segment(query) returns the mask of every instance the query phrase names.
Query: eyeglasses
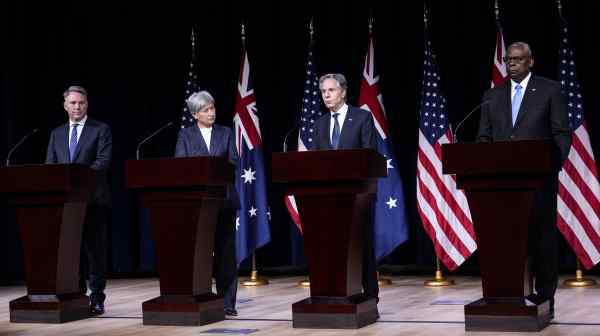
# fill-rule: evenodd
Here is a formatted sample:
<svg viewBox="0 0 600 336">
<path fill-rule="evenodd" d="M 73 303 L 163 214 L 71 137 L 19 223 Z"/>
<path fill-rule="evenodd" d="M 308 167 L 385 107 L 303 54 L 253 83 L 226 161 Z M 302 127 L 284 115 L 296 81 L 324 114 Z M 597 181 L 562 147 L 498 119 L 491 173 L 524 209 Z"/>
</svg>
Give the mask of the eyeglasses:
<svg viewBox="0 0 600 336">
<path fill-rule="evenodd" d="M 528 58 L 529 60 L 529 56 L 518 56 L 510 57 L 506 56 L 502 58 L 505 63 L 508 63 L 513 62 L 518 63 L 524 63 Z"/>
</svg>

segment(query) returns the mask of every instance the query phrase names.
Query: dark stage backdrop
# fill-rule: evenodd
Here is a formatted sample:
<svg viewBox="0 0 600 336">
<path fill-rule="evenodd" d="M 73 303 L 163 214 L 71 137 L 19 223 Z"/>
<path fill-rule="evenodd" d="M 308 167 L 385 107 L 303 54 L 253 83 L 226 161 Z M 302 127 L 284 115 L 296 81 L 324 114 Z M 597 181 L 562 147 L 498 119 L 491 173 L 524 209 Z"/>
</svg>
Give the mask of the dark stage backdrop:
<svg viewBox="0 0 600 336">
<path fill-rule="evenodd" d="M 417 134 L 423 48 L 423 3 L 419 1 L 188 1 L 3 1 L 0 22 L 2 69 L 0 116 L 0 158 L 4 159 L 11 146 L 34 127 L 41 130 L 15 153 L 14 163 L 43 163 L 49 131 L 66 121 L 61 94 L 68 85 L 79 84 L 89 89 L 90 115 L 109 124 L 113 129 L 114 156 L 111 172 L 114 205 L 110 227 L 110 253 L 113 274 L 131 274 L 152 268 L 151 240 L 144 213 L 140 212 L 136 195 L 124 188 L 124 160 L 134 158 L 137 141 L 167 122 L 180 119 L 184 93 L 184 82 L 190 57 L 190 32 L 193 27 L 197 33 L 198 76 L 200 88 L 209 90 L 216 97 L 219 123 L 231 126 L 233 105 L 240 60 L 240 22 L 245 21 L 249 55 L 268 166 L 271 152 L 280 151 L 283 137 L 295 124 L 301 101 L 308 44 L 308 21 L 314 17 L 318 73 L 343 72 L 349 80 L 349 102 L 356 104 L 367 43 L 369 13 L 373 14 L 376 55 L 387 114 L 404 185 L 411 230 L 410 239 L 385 260 L 387 264 L 434 266 L 431 243 L 423 230 L 415 208 L 415 181 Z M 440 68 L 443 87 L 447 95 L 451 121 L 455 126 L 477 102 L 490 84 L 495 34 L 493 0 L 483 1 L 429 1 L 430 29 Z M 531 44 L 535 59 L 534 73 L 556 79 L 558 51 L 558 19 L 555 0 L 517 1 L 500 0 L 501 16 L 507 44 L 521 39 Z M 586 116 L 596 157 L 600 156 L 600 99 L 596 93 L 600 52 L 597 41 L 600 6 L 598 1 L 563 1 L 584 94 Z M 269 197 L 272 209 L 272 241 L 258 252 L 258 265 L 269 267 L 290 265 L 297 259 L 291 248 L 295 234 L 284 206 L 282 186 L 269 185 Z M 0 208 L 0 280 L 22 278 L 20 239 L 11 209 Z M 172 127 L 143 148 L 145 157 L 172 156 L 178 127 Z M 464 125 L 461 138 L 468 141 L 474 138 L 478 115 Z M 562 266 L 572 266 L 574 260 L 568 247 L 563 245 Z M 476 260 L 469 260 L 466 267 L 476 266 Z"/>
</svg>

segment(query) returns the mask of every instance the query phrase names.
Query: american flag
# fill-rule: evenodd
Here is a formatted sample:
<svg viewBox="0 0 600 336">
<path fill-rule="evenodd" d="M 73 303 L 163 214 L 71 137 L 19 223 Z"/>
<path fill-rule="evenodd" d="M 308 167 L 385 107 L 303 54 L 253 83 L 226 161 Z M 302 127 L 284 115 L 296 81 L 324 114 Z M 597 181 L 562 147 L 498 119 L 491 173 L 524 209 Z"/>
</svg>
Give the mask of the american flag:
<svg viewBox="0 0 600 336">
<path fill-rule="evenodd" d="M 417 200 L 418 210 L 425 229 L 432 240 L 437 256 L 449 270 L 454 270 L 472 254 L 477 247 L 475 235 L 467 200 L 463 191 L 457 189 L 454 176 L 442 174 L 441 151 L 442 144 L 451 142 L 452 138 L 448 120 L 447 103 L 440 88 L 440 76 L 426 26 L 425 38 L 422 91 L 418 148 L 417 173 Z"/>
<path fill-rule="evenodd" d="M 569 121 L 572 131 L 572 144 L 567 158 L 559 175 L 559 184 L 557 226 L 571 246 L 579 259 L 586 269 L 589 269 L 600 261 L 600 188 L 596 164 L 584 118 L 583 101 L 577 76 L 573 52 L 569 45 L 567 23 L 561 20 L 561 37 L 559 53 L 559 72 L 558 76 L 563 93 L 567 99 Z"/>
<path fill-rule="evenodd" d="M 259 121 L 253 87 L 250 74 L 250 67 L 246 50 L 243 45 L 241 55 L 241 65 L 235 105 L 234 126 L 236 146 L 239 157 L 239 174 L 236 178 L 236 187 L 239 193 L 241 206 L 236 218 L 236 256 L 238 264 L 252 254 L 254 250 L 271 241 L 269 224 L 270 218 L 270 210 L 267 202 L 266 181 L 263 156 L 263 152 Z"/>
<path fill-rule="evenodd" d="M 197 124 L 195 120 L 188 109 L 186 99 L 193 93 L 199 91 L 198 79 L 196 69 L 196 64 L 195 35 L 194 31 L 192 28 L 191 37 L 191 54 L 189 68 L 186 77 L 185 90 L 185 94 L 182 115 L 181 128 L 189 127 L 189 126 Z"/>
<path fill-rule="evenodd" d="M 376 71 L 373 38 L 370 34 L 363 74 L 358 106 L 371 112 L 377 132 L 377 151 L 386 158 L 388 176 L 378 179 L 374 223 L 374 247 L 376 259 L 379 260 L 391 252 L 399 245 L 408 239 L 408 225 L 401 179 L 399 175 L 397 162 L 395 157 L 383 103 L 383 98 L 379 88 L 379 76 Z"/>
<path fill-rule="evenodd" d="M 323 114 L 320 107 L 319 84 L 316 69 L 314 52 L 315 44 L 311 33 L 311 39 L 309 47 L 304 84 L 304 90 L 302 104 L 299 121 L 298 151 L 314 150 L 313 138 L 312 137 L 314 130 L 314 122 Z M 285 197 L 285 203 L 292 219 L 302 233 L 302 225 L 293 194 Z"/>
<path fill-rule="evenodd" d="M 491 86 L 492 88 L 501 85 L 505 81 L 508 76 L 506 64 L 504 61 L 504 57 L 506 56 L 506 50 L 503 36 L 503 32 L 502 28 L 498 19 L 496 19 L 497 32 L 496 33 L 496 42 L 494 55 L 493 60 L 493 65 Z"/>
</svg>

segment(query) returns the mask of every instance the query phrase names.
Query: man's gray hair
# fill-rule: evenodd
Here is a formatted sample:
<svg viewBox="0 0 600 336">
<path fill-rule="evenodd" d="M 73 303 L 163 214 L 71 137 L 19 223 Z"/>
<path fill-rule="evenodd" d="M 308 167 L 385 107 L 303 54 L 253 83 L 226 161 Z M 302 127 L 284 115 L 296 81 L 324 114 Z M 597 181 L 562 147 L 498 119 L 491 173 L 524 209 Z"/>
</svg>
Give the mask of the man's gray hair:
<svg viewBox="0 0 600 336">
<path fill-rule="evenodd" d="M 69 95 L 70 93 L 75 92 L 79 93 L 87 98 L 88 94 L 86 89 L 80 86 L 70 86 L 64 91 L 63 96 L 66 99 Z"/>
<path fill-rule="evenodd" d="M 214 105 L 215 101 L 211 94 L 207 91 L 200 91 L 192 94 L 186 101 L 190 113 L 196 113 L 211 104 Z"/>
<path fill-rule="evenodd" d="M 337 73 L 332 73 L 330 74 L 326 74 L 320 77 L 319 82 L 319 88 L 321 88 L 323 83 L 326 79 L 332 79 L 336 80 L 341 88 L 345 91 L 347 90 L 347 82 L 345 76 L 341 74 Z"/>
<path fill-rule="evenodd" d="M 511 48 L 515 48 L 520 49 L 524 51 L 528 57 L 532 57 L 532 51 L 530 46 L 526 42 L 522 42 L 518 41 L 520 42 L 515 42 L 510 45 L 507 49 L 507 51 L 511 49 Z"/>
</svg>

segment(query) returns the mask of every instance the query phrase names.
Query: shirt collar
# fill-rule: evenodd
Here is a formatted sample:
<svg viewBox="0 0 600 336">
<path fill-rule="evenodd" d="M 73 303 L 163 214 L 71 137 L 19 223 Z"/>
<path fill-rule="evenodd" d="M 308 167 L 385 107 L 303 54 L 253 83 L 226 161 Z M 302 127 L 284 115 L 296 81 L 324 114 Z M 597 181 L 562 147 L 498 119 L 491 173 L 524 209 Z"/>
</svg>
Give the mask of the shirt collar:
<svg viewBox="0 0 600 336">
<path fill-rule="evenodd" d="M 530 71 L 527 76 L 519 83 L 518 83 L 511 79 L 511 89 L 514 90 L 515 90 L 516 85 L 521 85 L 521 86 L 524 90 L 527 86 L 529 80 L 530 80 L 532 74 Z"/>
<path fill-rule="evenodd" d="M 338 119 L 339 118 L 344 119 L 347 113 L 348 109 L 348 106 L 345 102 L 340 108 L 338 111 L 334 112 L 330 111 L 332 117 L 334 113 L 339 113 Z"/>
<path fill-rule="evenodd" d="M 84 126 L 85 123 L 87 119 L 87 115 L 85 115 L 80 121 L 74 122 L 70 120 L 69 121 L 69 126 L 71 127 L 75 124 L 79 125 L 80 126 Z"/>
</svg>

